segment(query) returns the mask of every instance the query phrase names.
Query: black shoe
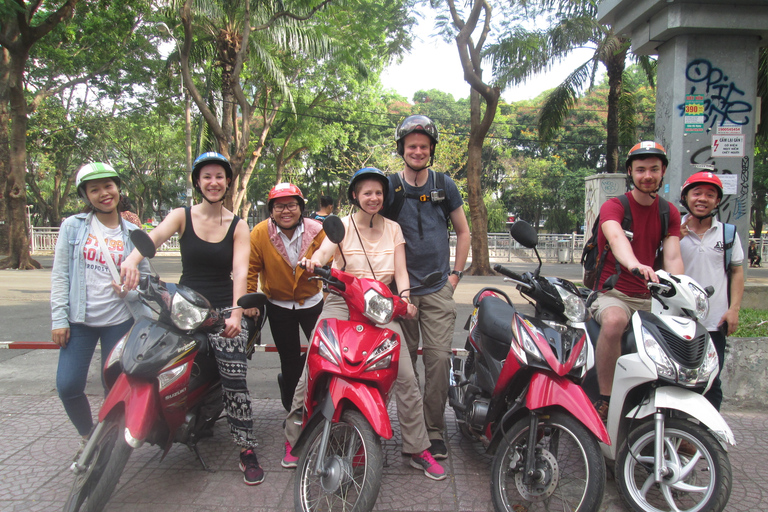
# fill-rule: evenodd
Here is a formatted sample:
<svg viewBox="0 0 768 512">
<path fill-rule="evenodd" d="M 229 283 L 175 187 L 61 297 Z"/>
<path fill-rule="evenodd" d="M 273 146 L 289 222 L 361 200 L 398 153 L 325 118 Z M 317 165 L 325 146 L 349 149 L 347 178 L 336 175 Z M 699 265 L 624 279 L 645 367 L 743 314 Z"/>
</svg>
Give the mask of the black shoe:
<svg viewBox="0 0 768 512">
<path fill-rule="evenodd" d="M 263 470 L 259 465 L 257 458 L 253 450 L 250 448 L 240 453 L 240 463 L 239 467 L 244 474 L 243 480 L 248 485 L 257 485 L 264 481 L 265 476 Z"/>
<path fill-rule="evenodd" d="M 444 460 L 448 458 L 448 453 L 447 448 L 443 440 L 439 439 L 430 440 L 431 445 L 429 450 L 435 460 Z"/>
</svg>

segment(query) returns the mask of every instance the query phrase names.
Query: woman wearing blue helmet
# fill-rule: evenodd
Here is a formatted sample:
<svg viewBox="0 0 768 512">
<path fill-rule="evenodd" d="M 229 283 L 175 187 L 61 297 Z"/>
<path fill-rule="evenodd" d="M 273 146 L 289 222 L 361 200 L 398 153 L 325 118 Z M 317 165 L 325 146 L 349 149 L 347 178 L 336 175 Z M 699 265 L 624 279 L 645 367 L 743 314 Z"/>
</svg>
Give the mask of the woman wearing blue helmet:
<svg viewBox="0 0 768 512">
<path fill-rule="evenodd" d="M 222 205 L 233 178 L 232 169 L 227 158 L 217 152 L 208 152 L 198 156 L 193 165 L 192 176 L 193 186 L 204 200 L 194 206 L 175 209 L 149 234 L 157 248 L 178 232 L 182 263 L 181 284 L 189 287 L 206 297 L 214 308 L 237 307 L 237 300 L 246 293 L 250 245 L 248 224 Z M 226 372 L 220 372 L 226 411 L 231 433 L 237 445 L 241 447 L 240 464 L 246 485 L 255 485 L 264 481 L 264 473 L 253 450 L 257 444 L 252 429 L 251 404 L 246 382 L 248 328 L 242 316 L 242 309 L 234 309 L 221 332 L 209 334 L 209 341 L 214 350 L 219 369 L 226 368 Z M 135 288 L 140 276 L 135 266 L 143 259 L 139 251 L 133 251 L 123 264 L 122 272 L 127 288 Z"/>
</svg>

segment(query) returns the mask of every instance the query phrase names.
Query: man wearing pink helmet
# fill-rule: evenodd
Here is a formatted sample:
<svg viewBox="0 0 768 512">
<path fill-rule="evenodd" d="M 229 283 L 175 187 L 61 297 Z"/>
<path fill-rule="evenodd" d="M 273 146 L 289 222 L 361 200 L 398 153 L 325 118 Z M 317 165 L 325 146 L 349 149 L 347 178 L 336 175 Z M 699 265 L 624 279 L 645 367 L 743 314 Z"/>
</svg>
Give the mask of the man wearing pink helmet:
<svg viewBox="0 0 768 512">
<path fill-rule="evenodd" d="M 325 236 L 320 222 L 304 217 L 305 199 L 300 189 L 292 183 L 279 183 L 269 192 L 268 199 L 269 218 L 255 226 L 251 233 L 250 260 L 247 283 L 248 292 L 256 292 L 260 283 L 261 291 L 270 299 L 265 308 L 271 332 L 281 360 L 281 372 L 279 380 L 283 405 L 288 411 L 304 365 L 301 350 L 300 328 L 308 339 L 323 308 L 323 295 L 320 281 L 307 279 L 313 275 L 296 265 L 303 257 L 311 257 L 323 242 Z M 252 316 L 258 310 L 254 309 L 244 312 Z"/>
<path fill-rule="evenodd" d="M 621 339 L 633 313 L 639 310 L 651 311 L 651 300 L 646 284 L 647 280 L 658 281 L 654 266 L 659 249 L 663 248 L 663 268 L 673 274 L 683 274 L 684 268 L 680 253 L 680 214 L 658 195 L 668 163 L 666 152 L 661 145 L 653 141 L 645 141 L 632 146 L 626 161 L 626 170 L 634 188 L 623 196 L 608 199 L 601 207 L 598 235 L 598 247 L 609 246 L 595 289 L 601 289 L 608 278 L 615 274 L 620 274 L 613 289 L 599 295 L 590 308 L 593 316 L 601 325 L 596 348 L 596 366 L 600 396 L 594 405 L 602 419 L 606 422 L 616 363 L 621 354 Z M 627 207 L 631 213 L 631 240 L 623 226 Z"/>
<path fill-rule="evenodd" d="M 722 372 L 725 354 L 726 336 L 734 333 L 738 327 L 740 307 L 744 290 L 744 279 L 743 268 L 744 252 L 735 226 L 720 222 L 714 214 L 723 197 L 722 181 L 713 172 L 703 171 L 694 174 L 686 180 L 681 189 L 681 203 L 689 213 L 682 220 L 680 248 L 687 274 L 703 286 L 713 286 L 715 292 L 710 298 L 710 308 L 707 317 L 700 321 L 709 332 L 718 354 L 720 371 Z M 721 380 L 719 373 L 706 397 L 718 411 L 722 401 Z"/>
</svg>

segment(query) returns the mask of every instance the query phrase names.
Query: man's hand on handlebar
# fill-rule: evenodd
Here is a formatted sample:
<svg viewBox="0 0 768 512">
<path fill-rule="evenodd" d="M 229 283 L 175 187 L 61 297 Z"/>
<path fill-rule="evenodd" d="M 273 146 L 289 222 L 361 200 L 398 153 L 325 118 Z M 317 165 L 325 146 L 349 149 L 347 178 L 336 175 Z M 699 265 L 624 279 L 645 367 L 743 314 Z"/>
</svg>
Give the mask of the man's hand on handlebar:
<svg viewBox="0 0 768 512">
<path fill-rule="evenodd" d="M 641 277 L 646 281 L 651 281 L 655 283 L 659 283 L 659 279 L 652 267 L 645 265 L 639 265 L 631 269 L 632 273 L 639 277 Z"/>
<path fill-rule="evenodd" d="M 304 268 L 311 273 L 315 273 L 314 272 L 315 267 L 321 267 L 322 265 L 318 259 L 305 258 L 307 257 L 300 259 L 298 265 L 303 268 Z"/>
</svg>

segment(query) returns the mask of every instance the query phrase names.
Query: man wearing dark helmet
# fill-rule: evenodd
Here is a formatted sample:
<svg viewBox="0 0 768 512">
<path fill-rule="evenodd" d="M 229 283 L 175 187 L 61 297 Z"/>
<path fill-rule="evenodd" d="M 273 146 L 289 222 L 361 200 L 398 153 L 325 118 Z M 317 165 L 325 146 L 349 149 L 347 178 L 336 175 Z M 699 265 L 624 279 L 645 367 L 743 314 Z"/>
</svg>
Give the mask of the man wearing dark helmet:
<svg viewBox="0 0 768 512">
<path fill-rule="evenodd" d="M 404 160 L 404 170 L 390 177 L 385 216 L 400 223 L 406 243 L 406 260 L 411 286 L 419 285 L 425 276 L 435 271 L 441 271 L 444 276 L 436 286 L 412 291 L 411 299 L 419 311 L 416 318 L 402 321 L 403 328 L 411 357 L 415 367 L 420 337 L 423 345 L 423 360 L 425 367 L 424 414 L 431 445 L 430 451 L 435 459 L 447 459 L 447 449 L 443 439 L 445 428 L 444 414 L 448 390 L 451 349 L 456 312 L 453 294 L 462 276 L 469 250 L 470 234 L 461 196 L 453 180 L 446 175 L 429 170 L 433 162 L 439 135 L 435 124 L 427 116 L 415 115 L 406 118 L 397 128 L 395 137 L 398 153 Z M 448 222 L 452 224 L 457 236 L 456 254 L 451 267 Z"/>
<path fill-rule="evenodd" d="M 625 194 L 627 199 L 611 198 L 601 206 L 598 236 L 598 247 L 609 246 L 596 289 L 601 289 L 605 281 L 617 272 L 619 276 L 613 289 L 601 294 L 591 307 L 592 314 L 601 325 L 596 350 L 596 365 L 600 396 L 594 405 L 602 419 L 606 421 L 616 362 L 621 354 L 621 339 L 633 313 L 638 310 L 651 311 L 651 302 L 645 281 L 659 282 L 653 265 L 659 249 L 663 249 L 663 268 L 673 274 L 681 274 L 684 270 L 680 249 L 680 215 L 676 208 L 668 208 L 668 226 L 663 230 L 660 202 L 667 202 L 657 195 L 662 183 L 668 162 L 665 150 L 660 144 L 652 141 L 645 141 L 635 145 L 630 151 L 626 163 L 626 171 L 633 184 L 633 189 Z M 631 240 L 621 225 L 626 213 L 622 200 L 630 207 L 632 221 Z M 633 274 L 633 270 L 639 272 L 640 276 Z"/>
</svg>

